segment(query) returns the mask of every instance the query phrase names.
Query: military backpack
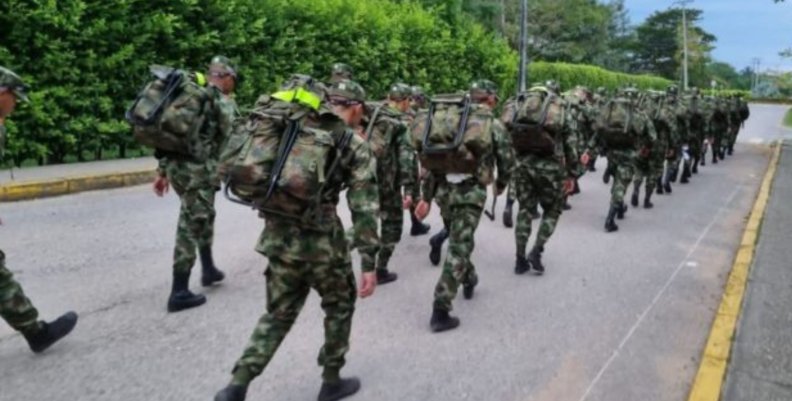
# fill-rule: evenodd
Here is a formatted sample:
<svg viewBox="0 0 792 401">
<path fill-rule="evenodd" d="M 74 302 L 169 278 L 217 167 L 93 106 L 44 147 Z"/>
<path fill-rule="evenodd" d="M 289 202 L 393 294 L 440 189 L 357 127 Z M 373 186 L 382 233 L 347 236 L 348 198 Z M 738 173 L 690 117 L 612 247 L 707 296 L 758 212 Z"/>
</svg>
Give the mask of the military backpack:
<svg viewBox="0 0 792 401">
<path fill-rule="evenodd" d="M 636 106 L 631 99 L 624 97 L 616 97 L 603 104 L 600 108 L 595 126 L 598 134 L 608 148 L 617 149 L 624 149 L 634 147 L 636 142 L 635 121 Z"/>
<path fill-rule="evenodd" d="M 251 206 L 261 211 L 264 216 L 273 215 L 290 218 L 303 225 L 319 227 L 323 224 L 320 207 L 327 194 L 327 186 L 334 173 L 343 163 L 341 153 L 348 145 L 354 135 L 339 118 L 322 104 L 318 95 L 298 85 L 271 95 L 261 96 L 247 118 L 238 119 L 220 158 L 220 172 L 226 183 L 225 194 L 232 201 Z"/>
<path fill-rule="evenodd" d="M 206 78 L 200 73 L 189 73 L 182 70 L 153 65 L 149 68 L 154 78 L 140 91 L 132 105 L 126 112 L 126 118 L 133 129 L 133 137 L 138 143 L 151 148 L 177 153 L 200 160 L 205 159 L 209 152 L 201 138 L 201 131 L 213 104 L 212 88 L 206 88 Z"/>
<path fill-rule="evenodd" d="M 518 96 L 511 112 L 504 115 L 507 121 L 503 121 L 511 135 L 513 147 L 517 153 L 530 154 L 541 156 L 553 156 L 558 150 L 559 138 L 564 128 L 565 117 L 567 110 L 562 99 L 544 87 L 535 87 Z M 510 118 L 506 116 L 510 113 Z"/>
<path fill-rule="evenodd" d="M 428 110 L 420 110 L 412 126 L 412 141 L 423 167 L 430 171 L 442 174 L 472 174 L 476 173 L 483 158 L 493 150 L 492 127 L 494 117 L 490 110 L 472 103 L 470 95 L 455 94 L 435 97 L 430 101 Z"/>
<path fill-rule="evenodd" d="M 374 103 L 366 105 L 371 109 L 365 132 L 365 138 L 368 143 L 373 154 L 376 158 L 380 160 L 391 156 L 395 156 L 394 152 L 396 148 L 397 140 L 398 135 L 406 129 L 403 123 L 399 119 L 400 115 L 387 107 L 387 105 Z"/>
</svg>

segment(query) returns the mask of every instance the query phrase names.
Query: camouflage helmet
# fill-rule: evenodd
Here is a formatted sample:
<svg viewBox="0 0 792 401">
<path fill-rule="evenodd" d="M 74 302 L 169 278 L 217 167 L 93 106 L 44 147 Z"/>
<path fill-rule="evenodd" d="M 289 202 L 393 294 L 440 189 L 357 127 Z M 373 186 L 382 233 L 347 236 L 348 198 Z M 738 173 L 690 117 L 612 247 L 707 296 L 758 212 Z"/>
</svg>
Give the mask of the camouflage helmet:
<svg viewBox="0 0 792 401">
<path fill-rule="evenodd" d="M 418 85 L 415 85 L 411 87 L 411 96 L 414 98 L 425 98 L 426 96 L 425 92 L 422 87 Z"/>
<path fill-rule="evenodd" d="M 666 90 L 666 93 L 670 95 L 677 95 L 678 93 L 678 87 L 675 85 L 669 85 Z"/>
<path fill-rule="evenodd" d="M 549 80 L 544 83 L 545 87 L 549 90 L 555 93 L 560 93 L 561 88 L 558 82 L 554 80 Z"/>
<path fill-rule="evenodd" d="M 335 63 L 332 67 L 331 72 L 331 76 L 333 80 L 337 80 L 346 79 L 351 80 L 353 77 L 353 71 L 352 67 L 347 64 L 343 63 Z"/>
<path fill-rule="evenodd" d="M 27 92 L 29 88 L 17 74 L 10 70 L 1 66 L 0 67 L 0 88 L 10 90 L 18 100 L 26 102 L 28 101 Z"/>
<path fill-rule="evenodd" d="M 607 94 L 607 89 L 604 87 L 598 87 L 596 90 L 596 94 L 602 96 L 603 96 Z"/>
<path fill-rule="evenodd" d="M 400 82 L 392 84 L 389 90 L 388 94 L 389 100 L 400 101 L 405 100 L 411 98 L 413 94 L 412 88 L 408 85 Z"/>
<path fill-rule="evenodd" d="M 471 95 L 478 94 L 495 95 L 497 98 L 497 93 L 498 89 L 496 84 L 489 80 L 485 79 L 481 79 L 475 81 L 471 83 L 469 90 Z"/>
<path fill-rule="evenodd" d="M 339 98 L 351 102 L 355 102 L 364 103 L 366 99 L 366 93 L 362 86 L 356 82 L 348 79 L 343 79 L 333 84 L 328 90 L 328 97 L 332 99 L 335 98 Z"/>
<path fill-rule="evenodd" d="M 224 71 L 228 73 L 235 78 L 236 78 L 238 74 L 238 70 L 236 66 L 230 59 L 225 56 L 219 55 L 215 55 L 211 60 L 209 64 L 209 69 L 215 68 Z"/>
</svg>

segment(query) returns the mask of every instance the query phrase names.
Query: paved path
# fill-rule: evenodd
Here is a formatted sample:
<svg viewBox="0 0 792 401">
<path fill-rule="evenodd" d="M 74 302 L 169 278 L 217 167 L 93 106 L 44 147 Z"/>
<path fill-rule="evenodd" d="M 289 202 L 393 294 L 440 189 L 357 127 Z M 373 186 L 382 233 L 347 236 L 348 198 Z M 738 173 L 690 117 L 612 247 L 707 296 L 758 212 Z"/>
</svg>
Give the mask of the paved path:
<svg viewBox="0 0 792 401">
<path fill-rule="evenodd" d="M 792 248 L 790 244 L 792 237 L 792 208 L 789 203 L 792 198 L 792 143 L 787 142 L 783 149 L 764 222 L 762 227 L 754 262 L 750 275 L 743 312 L 736 336 L 725 389 L 724 401 L 771 401 L 792 400 L 792 296 Z"/>
<path fill-rule="evenodd" d="M 428 327 L 433 288 L 441 270 L 428 264 L 426 238 L 405 237 L 395 253 L 393 269 L 401 275 L 398 282 L 378 288 L 374 297 L 358 303 L 346 374 L 361 376 L 365 387 L 354 400 L 410 401 L 479 400 L 549 401 L 682 400 L 687 394 L 748 213 L 768 163 L 768 146 L 740 143 L 734 156 L 716 166 L 705 166 L 689 186 L 676 186 L 673 196 L 656 198 L 654 211 L 630 209 L 617 234 L 605 234 L 602 228 L 610 192 L 596 173 L 581 180 L 583 194 L 572 200 L 575 209 L 565 214 L 544 258 L 549 272 L 543 277 L 513 275 L 514 232 L 482 219 L 473 260 L 480 272 L 481 284 L 474 300 L 454 303 L 463 325 L 453 333 L 431 334 Z M 0 245 L 29 295 L 48 319 L 70 308 L 82 313 L 75 334 L 41 357 L 30 354 L 20 336 L 0 324 L 0 401 L 25 400 L 135 401 L 208 400 L 228 381 L 229 371 L 265 306 L 264 258 L 251 250 L 263 224 L 252 211 L 219 199 L 215 251 L 218 263 L 229 274 L 225 285 L 203 291 L 210 302 L 195 310 L 169 316 L 165 311 L 178 202 L 174 195 L 158 200 L 146 186 L 0 205 Z M 249 400 L 315 400 L 320 372 L 315 360 L 321 341 L 321 311 L 314 295 L 267 371 L 251 386 Z M 777 137 L 778 132 L 764 132 L 776 123 L 750 120 L 743 138 Z M 774 118 L 782 109 L 755 113 L 756 118 Z M 430 220 L 436 230 L 440 226 L 436 209 Z"/>
<path fill-rule="evenodd" d="M 104 161 L 66 164 L 34 167 L 29 167 L 18 169 L 13 169 L 13 180 L 11 169 L 0 170 L 0 185 L 8 184 L 18 182 L 34 181 L 67 178 L 90 175 L 102 175 L 123 172 L 127 172 L 138 171 L 148 169 L 154 170 L 157 166 L 156 160 L 152 157 L 144 157 L 140 158 L 111 160 Z"/>
</svg>

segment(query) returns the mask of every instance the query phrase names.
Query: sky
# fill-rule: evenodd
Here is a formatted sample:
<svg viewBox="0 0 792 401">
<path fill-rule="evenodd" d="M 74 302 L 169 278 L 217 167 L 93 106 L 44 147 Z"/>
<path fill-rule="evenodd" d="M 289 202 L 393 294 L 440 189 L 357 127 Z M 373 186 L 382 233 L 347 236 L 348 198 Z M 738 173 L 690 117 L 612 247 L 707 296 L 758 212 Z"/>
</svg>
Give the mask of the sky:
<svg viewBox="0 0 792 401">
<path fill-rule="evenodd" d="M 688 7 L 703 10 L 703 20 L 699 23 L 704 29 L 717 37 L 716 47 L 711 55 L 717 60 L 729 63 L 739 70 L 752 65 L 752 58 L 761 58 L 760 70 L 770 69 L 792 71 L 792 59 L 783 59 L 777 54 L 783 49 L 792 47 L 792 1 L 788 0 L 784 3 L 775 3 L 771 0 L 695 0 Z M 630 13 L 630 18 L 633 25 L 639 24 L 655 11 L 671 7 L 673 0 L 625 0 L 625 4 Z"/>
</svg>

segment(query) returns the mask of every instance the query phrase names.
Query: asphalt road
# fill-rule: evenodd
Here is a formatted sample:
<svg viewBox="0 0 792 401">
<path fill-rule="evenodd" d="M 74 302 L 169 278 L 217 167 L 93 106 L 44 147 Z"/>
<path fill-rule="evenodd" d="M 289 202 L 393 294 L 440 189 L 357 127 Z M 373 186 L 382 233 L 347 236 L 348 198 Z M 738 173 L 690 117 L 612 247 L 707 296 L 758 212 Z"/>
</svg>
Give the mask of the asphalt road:
<svg viewBox="0 0 792 401">
<path fill-rule="evenodd" d="M 688 186 L 676 185 L 673 195 L 656 198 L 654 211 L 630 209 L 617 234 L 605 234 L 602 228 L 610 192 L 596 173 L 581 180 L 583 193 L 572 201 L 574 209 L 564 215 L 544 257 L 548 270 L 544 277 L 513 275 L 514 232 L 482 218 L 473 259 L 482 280 L 473 301 L 456 300 L 454 313 L 462 318 L 462 327 L 449 333 L 431 334 L 428 327 L 433 287 L 441 271 L 429 264 L 427 238 L 404 237 L 395 254 L 393 270 L 401 274 L 398 282 L 378 288 L 374 297 L 358 303 L 347 367 L 342 373 L 361 377 L 364 387 L 354 400 L 522 400 L 681 400 L 687 394 L 746 218 L 769 160 L 769 147 L 758 143 L 783 135 L 778 125 L 784 108 L 756 106 L 734 156 L 714 167 L 707 164 Z M 219 199 L 215 252 L 218 265 L 229 273 L 225 284 L 205 291 L 194 285 L 210 299 L 202 308 L 171 315 L 165 312 L 178 201 L 174 194 L 159 200 L 144 186 L 34 201 L 0 205 L 0 241 L 10 266 L 45 317 L 51 318 L 70 308 L 82 315 L 74 334 L 43 355 L 31 355 L 21 337 L 0 324 L 0 401 L 101 400 L 209 400 L 227 382 L 231 368 L 265 306 L 264 258 L 252 250 L 263 223 L 249 210 Z M 248 400 L 315 400 L 321 372 L 315 361 L 322 339 L 322 314 L 314 294 L 266 372 L 251 386 Z M 436 209 L 429 220 L 435 229 L 440 227 Z"/>
</svg>

